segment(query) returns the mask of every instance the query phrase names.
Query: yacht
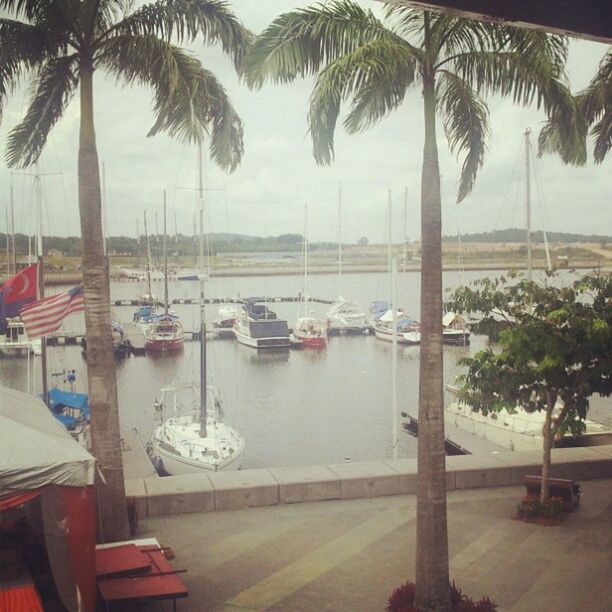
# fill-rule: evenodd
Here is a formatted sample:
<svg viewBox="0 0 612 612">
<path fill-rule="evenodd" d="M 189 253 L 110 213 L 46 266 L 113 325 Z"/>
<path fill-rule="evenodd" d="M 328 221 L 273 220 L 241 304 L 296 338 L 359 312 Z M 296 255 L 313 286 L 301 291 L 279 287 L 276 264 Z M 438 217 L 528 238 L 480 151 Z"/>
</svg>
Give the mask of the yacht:
<svg viewBox="0 0 612 612">
<path fill-rule="evenodd" d="M 235 321 L 233 329 L 236 340 L 240 343 L 255 348 L 290 348 L 290 341 L 287 321 L 278 319 L 276 313 L 267 308 L 262 298 L 247 298 L 244 303 L 242 311 Z"/>
<path fill-rule="evenodd" d="M 396 313 L 395 324 L 395 333 L 393 329 L 393 310 L 389 310 L 378 318 L 374 324 L 374 332 L 376 337 L 382 340 L 392 342 L 395 334 L 398 343 L 403 344 L 416 345 L 420 343 L 420 324 L 416 321 L 403 317 L 400 310 Z"/>
<path fill-rule="evenodd" d="M 31 352 L 36 355 L 40 355 L 42 351 L 42 345 L 41 338 L 28 338 L 24 325 L 19 317 L 8 317 L 6 320 L 6 326 L 5 333 L 0 335 L 0 353 L 12 353 L 24 351 Z"/>
<path fill-rule="evenodd" d="M 360 307 L 340 296 L 338 300 L 331 306 L 327 312 L 328 331 L 329 335 L 346 334 L 361 334 L 370 328 L 366 319 L 366 315 Z"/>
</svg>

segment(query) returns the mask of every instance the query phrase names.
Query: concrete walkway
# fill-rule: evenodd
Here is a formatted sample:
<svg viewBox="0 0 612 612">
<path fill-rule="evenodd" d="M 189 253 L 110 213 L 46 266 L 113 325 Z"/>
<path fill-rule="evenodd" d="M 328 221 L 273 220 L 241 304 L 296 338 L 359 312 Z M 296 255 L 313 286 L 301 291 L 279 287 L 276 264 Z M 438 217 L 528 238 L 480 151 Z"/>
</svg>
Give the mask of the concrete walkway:
<svg viewBox="0 0 612 612">
<path fill-rule="evenodd" d="M 393 589 L 414 575 L 415 523 L 416 499 L 413 495 L 370 499 L 293 504 L 231 511 L 190 514 L 148 519 L 140 524 L 139 536 L 155 535 L 162 544 L 171 547 L 175 553 L 174 567 L 189 570 L 183 577 L 190 591 L 189 599 L 178 602 L 179 611 L 226 611 L 271 610 L 280 612 L 326 610 L 355 612 L 384 611 L 387 597 Z M 558 527 L 544 527 L 513 521 L 510 517 L 524 489 L 516 487 L 455 491 L 448 493 L 451 576 L 466 593 L 476 597 L 486 594 L 498 603 L 500 611 L 525 612 L 612 611 L 612 480 L 594 480 L 582 482 L 583 496 L 579 510 Z M 146 609 L 162 609 L 158 603 Z"/>
</svg>

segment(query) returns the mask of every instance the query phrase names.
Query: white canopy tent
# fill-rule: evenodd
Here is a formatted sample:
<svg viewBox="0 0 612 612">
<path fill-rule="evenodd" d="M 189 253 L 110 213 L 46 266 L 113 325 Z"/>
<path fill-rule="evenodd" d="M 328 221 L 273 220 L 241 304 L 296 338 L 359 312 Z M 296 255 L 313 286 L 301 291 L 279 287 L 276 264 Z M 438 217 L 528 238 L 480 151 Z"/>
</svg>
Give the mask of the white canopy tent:
<svg viewBox="0 0 612 612">
<path fill-rule="evenodd" d="M 46 546 L 56 586 L 66 608 L 72 612 L 93 610 L 95 605 L 95 511 L 93 493 L 95 459 L 74 440 L 63 426 L 51 413 L 44 403 L 35 397 L 0 385 L 0 512 L 40 498 Z"/>
</svg>

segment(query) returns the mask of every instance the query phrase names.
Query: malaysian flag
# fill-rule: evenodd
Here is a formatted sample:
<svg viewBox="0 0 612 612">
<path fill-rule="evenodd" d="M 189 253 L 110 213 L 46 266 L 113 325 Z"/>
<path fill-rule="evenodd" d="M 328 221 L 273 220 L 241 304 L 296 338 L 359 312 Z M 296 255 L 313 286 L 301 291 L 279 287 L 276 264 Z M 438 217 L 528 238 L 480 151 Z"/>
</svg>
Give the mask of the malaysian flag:
<svg viewBox="0 0 612 612">
<path fill-rule="evenodd" d="M 48 297 L 28 305 L 19 312 L 29 338 L 45 336 L 58 330 L 67 316 L 72 313 L 84 311 L 84 301 L 83 290 L 81 286 L 76 286 L 65 292 Z"/>
</svg>

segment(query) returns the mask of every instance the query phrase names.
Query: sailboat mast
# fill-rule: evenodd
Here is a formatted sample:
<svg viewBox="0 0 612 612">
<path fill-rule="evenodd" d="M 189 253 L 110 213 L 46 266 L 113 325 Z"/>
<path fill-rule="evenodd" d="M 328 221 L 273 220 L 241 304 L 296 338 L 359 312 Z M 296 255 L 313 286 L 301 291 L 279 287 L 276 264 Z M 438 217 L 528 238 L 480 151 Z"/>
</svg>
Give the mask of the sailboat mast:
<svg viewBox="0 0 612 612">
<path fill-rule="evenodd" d="M 198 197 L 200 222 L 199 243 L 199 265 L 200 297 L 200 406 L 200 437 L 207 437 L 207 365 L 206 342 L 205 291 L 204 260 L 204 203 L 203 168 L 203 155 L 201 142 L 198 145 Z"/>
<path fill-rule="evenodd" d="M 528 127 L 525 132 L 525 147 L 526 169 L 526 229 L 527 251 L 527 258 L 528 276 L 529 280 L 532 280 L 532 255 L 531 232 L 531 187 L 530 164 L 530 135 L 531 131 Z"/>
<path fill-rule="evenodd" d="M 392 311 L 392 328 L 393 332 L 392 341 L 392 412 L 392 458 L 397 460 L 398 452 L 398 418 L 397 395 L 397 353 L 398 343 L 396 314 L 398 309 L 397 306 L 397 261 L 393 257 L 391 265 L 392 301 L 391 305 Z"/>
<path fill-rule="evenodd" d="M 408 228 L 408 213 L 407 215 L 408 207 L 408 189 L 409 188 L 405 187 L 404 192 L 404 217 L 403 240 L 403 271 L 406 272 L 407 262 L 407 250 L 408 234 L 407 236 Z"/>
<path fill-rule="evenodd" d="M 34 182 L 35 199 L 37 207 L 37 249 L 38 277 L 37 300 L 43 299 L 45 294 L 44 287 L 44 265 L 42 229 L 43 223 L 42 196 L 41 181 L 38 162 L 35 167 Z M 42 385 L 42 398 L 44 403 L 48 405 L 47 355 L 46 346 L 46 338 L 44 335 L 41 339 L 41 363 Z"/>
<path fill-rule="evenodd" d="M 342 277 L 343 266 L 342 255 L 342 186 L 339 182 L 338 193 L 338 287 L 339 291 Z"/>
<path fill-rule="evenodd" d="M 166 235 L 167 231 L 166 224 L 166 191 L 164 188 L 163 195 L 163 227 L 164 233 L 163 242 L 164 264 L 164 310 L 165 316 L 168 316 L 169 309 L 168 304 L 169 299 L 168 294 L 168 263 L 166 243 Z"/>
<path fill-rule="evenodd" d="M 308 259 L 308 207 L 305 203 L 304 233 L 304 279 L 303 288 L 304 294 L 303 298 L 304 306 L 304 315 L 307 315 L 307 308 L 308 294 L 307 281 Z"/>
<path fill-rule="evenodd" d="M 391 188 L 388 191 L 388 208 L 387 212 L 388 216 L 388 232 L 387 239 L 388 243 L 387 252 L 387 264 L 388 268 L 389 280 L 391 277 L 391 271 L 392 249 L 392 201 Z"/>
<path fill-rule="evenodd" d="M 146 211 L 144 211 L 144 227 L 146 247 L 147 251 L 146 256 L 146 271 L 147 293 L 152 297 L 151 276 L 151 252 L 148 232 L 147 225 L 147 220 Z"/>
<path fill-rule="evenodd" d="M 11 228 L 10 232 L 11 238 L 11 260 L 12 274 L 16 274 L 17 270 L 16 257 L 15 234 L 14 211 L 14 194 L 12 180 L 12 174 L 11 174 L 10 197 L 10 220 Z"/>
</svg>

